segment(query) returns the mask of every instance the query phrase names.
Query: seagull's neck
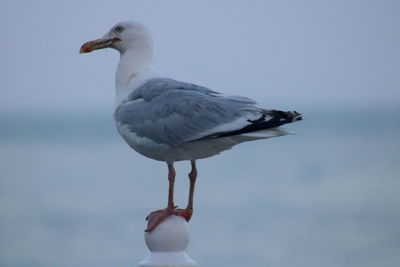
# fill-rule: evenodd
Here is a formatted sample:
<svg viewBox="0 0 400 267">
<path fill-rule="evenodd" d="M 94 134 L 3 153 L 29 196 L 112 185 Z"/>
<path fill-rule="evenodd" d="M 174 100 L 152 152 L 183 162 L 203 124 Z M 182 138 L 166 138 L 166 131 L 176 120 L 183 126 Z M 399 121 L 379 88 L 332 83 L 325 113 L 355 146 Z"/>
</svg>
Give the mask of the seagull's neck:
<svg viewBox="0 0 400 267">
<path fill-rule="evenodd" d="M 119 63 L 117 68 L 116 75 L 115 83 L 116 89 L 116 98 L 115 107 L 119 106 L 133 90 L 146 82 L 151 79 L 162 77 L 163 75 L 153 67 L 152 62 L 152 51 L 140 50 L 129 50 L 121 54 Z"/>
</svg>

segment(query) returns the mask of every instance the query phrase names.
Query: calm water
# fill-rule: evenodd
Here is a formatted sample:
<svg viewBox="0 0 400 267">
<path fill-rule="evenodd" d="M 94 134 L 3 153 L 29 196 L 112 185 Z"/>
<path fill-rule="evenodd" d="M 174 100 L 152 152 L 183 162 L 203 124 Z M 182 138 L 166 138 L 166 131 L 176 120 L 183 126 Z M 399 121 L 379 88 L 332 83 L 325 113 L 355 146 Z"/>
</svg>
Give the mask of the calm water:
<svg viewBox="0 0 400 267">
<path fill-rule="evenodd" d="M 195 202 L 195 213 L 191 222 L 192 239 L 187 253 L 202 266 L 288 266 L 360 267 L 400 266 L 400 111 L 371 111 L 365 112 L 349 111 L 317 113 L 307 112 L 305 121 L 288 127 L 300 134 L 240 145 L 214 158 L 199 161 L 199 176 Z M 136 266 L 148 253 L 143 240 L 144 218 L 151 210 L 166 206 L 167 184 L 165 164 L 144 158 L 131 150 L 116 133 L 111 116 L 100 114 L 86 117 L 69 115 L 0 116 L 0 267 Z M 176 202 L 181 206 L 186 205 L 189 163 L 177 163 Z"/>
</svg>

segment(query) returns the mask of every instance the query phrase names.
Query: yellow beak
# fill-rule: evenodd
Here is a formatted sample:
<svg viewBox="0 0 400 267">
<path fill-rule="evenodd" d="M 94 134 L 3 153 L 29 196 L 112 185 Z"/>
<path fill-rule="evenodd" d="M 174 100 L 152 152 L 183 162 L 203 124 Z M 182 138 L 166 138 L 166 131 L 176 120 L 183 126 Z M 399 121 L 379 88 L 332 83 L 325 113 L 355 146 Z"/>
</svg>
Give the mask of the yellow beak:
<svg viewBox="0 0 400 267">
<path fill-rule="evenodd" d="M 98 39 L 84 43 L 81 47 L 79 52 L 82 53 L 89 53 L 95 50 L 102 49 L 106 48 L 111 47 L 116 43 L 121 41 L 121 39 L 117 38 L 112 38 L 110 39 Z"/>
</svg>

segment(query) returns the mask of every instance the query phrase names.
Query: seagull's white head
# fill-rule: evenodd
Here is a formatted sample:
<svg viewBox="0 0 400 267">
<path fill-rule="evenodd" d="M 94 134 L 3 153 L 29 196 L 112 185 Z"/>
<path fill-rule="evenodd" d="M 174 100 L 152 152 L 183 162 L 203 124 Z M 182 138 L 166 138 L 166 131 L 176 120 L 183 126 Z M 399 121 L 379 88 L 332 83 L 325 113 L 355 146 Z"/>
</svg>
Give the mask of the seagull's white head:
<svg viewBox="0 0 400 267">
<path fill-rule="evenodd" d="M 151 36 L 149 32 L 145 26 L 137 22 L 133 21 L 128 21 L 124 22 L 121 22 L 112 27 L 104 36 L 98 39 L 84 43 L 80 49 L 80 53 L 89 53 L 95 50 L 106 48 L 113 48 L 117 50 L 122 54 L 126 53 L 128 51 L 132 51 L 141 52 L 145 54 L 152 54 L 153 46 L 153 42 Z"/>
</svg>

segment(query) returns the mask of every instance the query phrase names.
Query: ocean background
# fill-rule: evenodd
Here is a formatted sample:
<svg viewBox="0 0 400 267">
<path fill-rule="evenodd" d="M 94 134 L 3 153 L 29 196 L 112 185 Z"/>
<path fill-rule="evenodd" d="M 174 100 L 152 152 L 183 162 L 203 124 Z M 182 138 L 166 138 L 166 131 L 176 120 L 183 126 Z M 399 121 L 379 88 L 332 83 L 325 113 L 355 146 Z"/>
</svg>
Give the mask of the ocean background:
<svg viewBox="0 0 400 267">
<path fill-rule="evenodd" d="M 198 161 L 199 176 L 196 186 L 194 214 L 190 223 L 192 237 L 187 252 L 201 267 L 400 267 L 400 1 L 368 1 L 364 0 L 330 1 L 311 0 L 303 1 L 256 0 L 248 1 L 219 0 L 185 1 L 118 0 L 110 1 L 2 0 L 0 7 L 0 185 L 0 267 L 134 267 L 149 254 L 142 235 L 146 226 L 145 217 L 152 211 L 167 205 L 167 164 L 145 158 L 132 150 L 116 132 L 112 117 L 115 94 L 115 71 L 120 55 L 111 48 L 80 55 L 79 49 L 83 43 L 101 37 L 116 23 L 134 19 L 146 25 L 154 39 L 154 65 L 167 76 L 178 80 L 202 85 L 227 95 L 241 95 L 256 100 L 262 107 L 303 112 L 305 120 L 285 127 L 297 134 L 240 145 L 215 157 Z M 187 203 L 189 162 L 176 163 L 176 204 L 184 208 Z"/>
<path fill-rule="evenodd" d="M 187 252 L 201 266 L 259 266 L 392 267 L 400 265 L 400 110 L 309 110 L 304 112 L 305 121 L 286 126 L 297 134 L 267 140 L 243 144 L 212 158 L 198 161 L 199 174 L 196 191 L 194 215 L 190 223 L 192 237 Z M 136 266 L 148 253 L 142 234 L 146 224 L 144 218 L 150 211 L 165 207 L 167 198 L 167 164 L 145 158 L 130 149 L 116 132 L 110 113 L 57 113 L 0 114 L 0 267 Z M 177 163 L 176 203 L 184 208 L 187 200 L 189 162 Z"/>
</svg>

